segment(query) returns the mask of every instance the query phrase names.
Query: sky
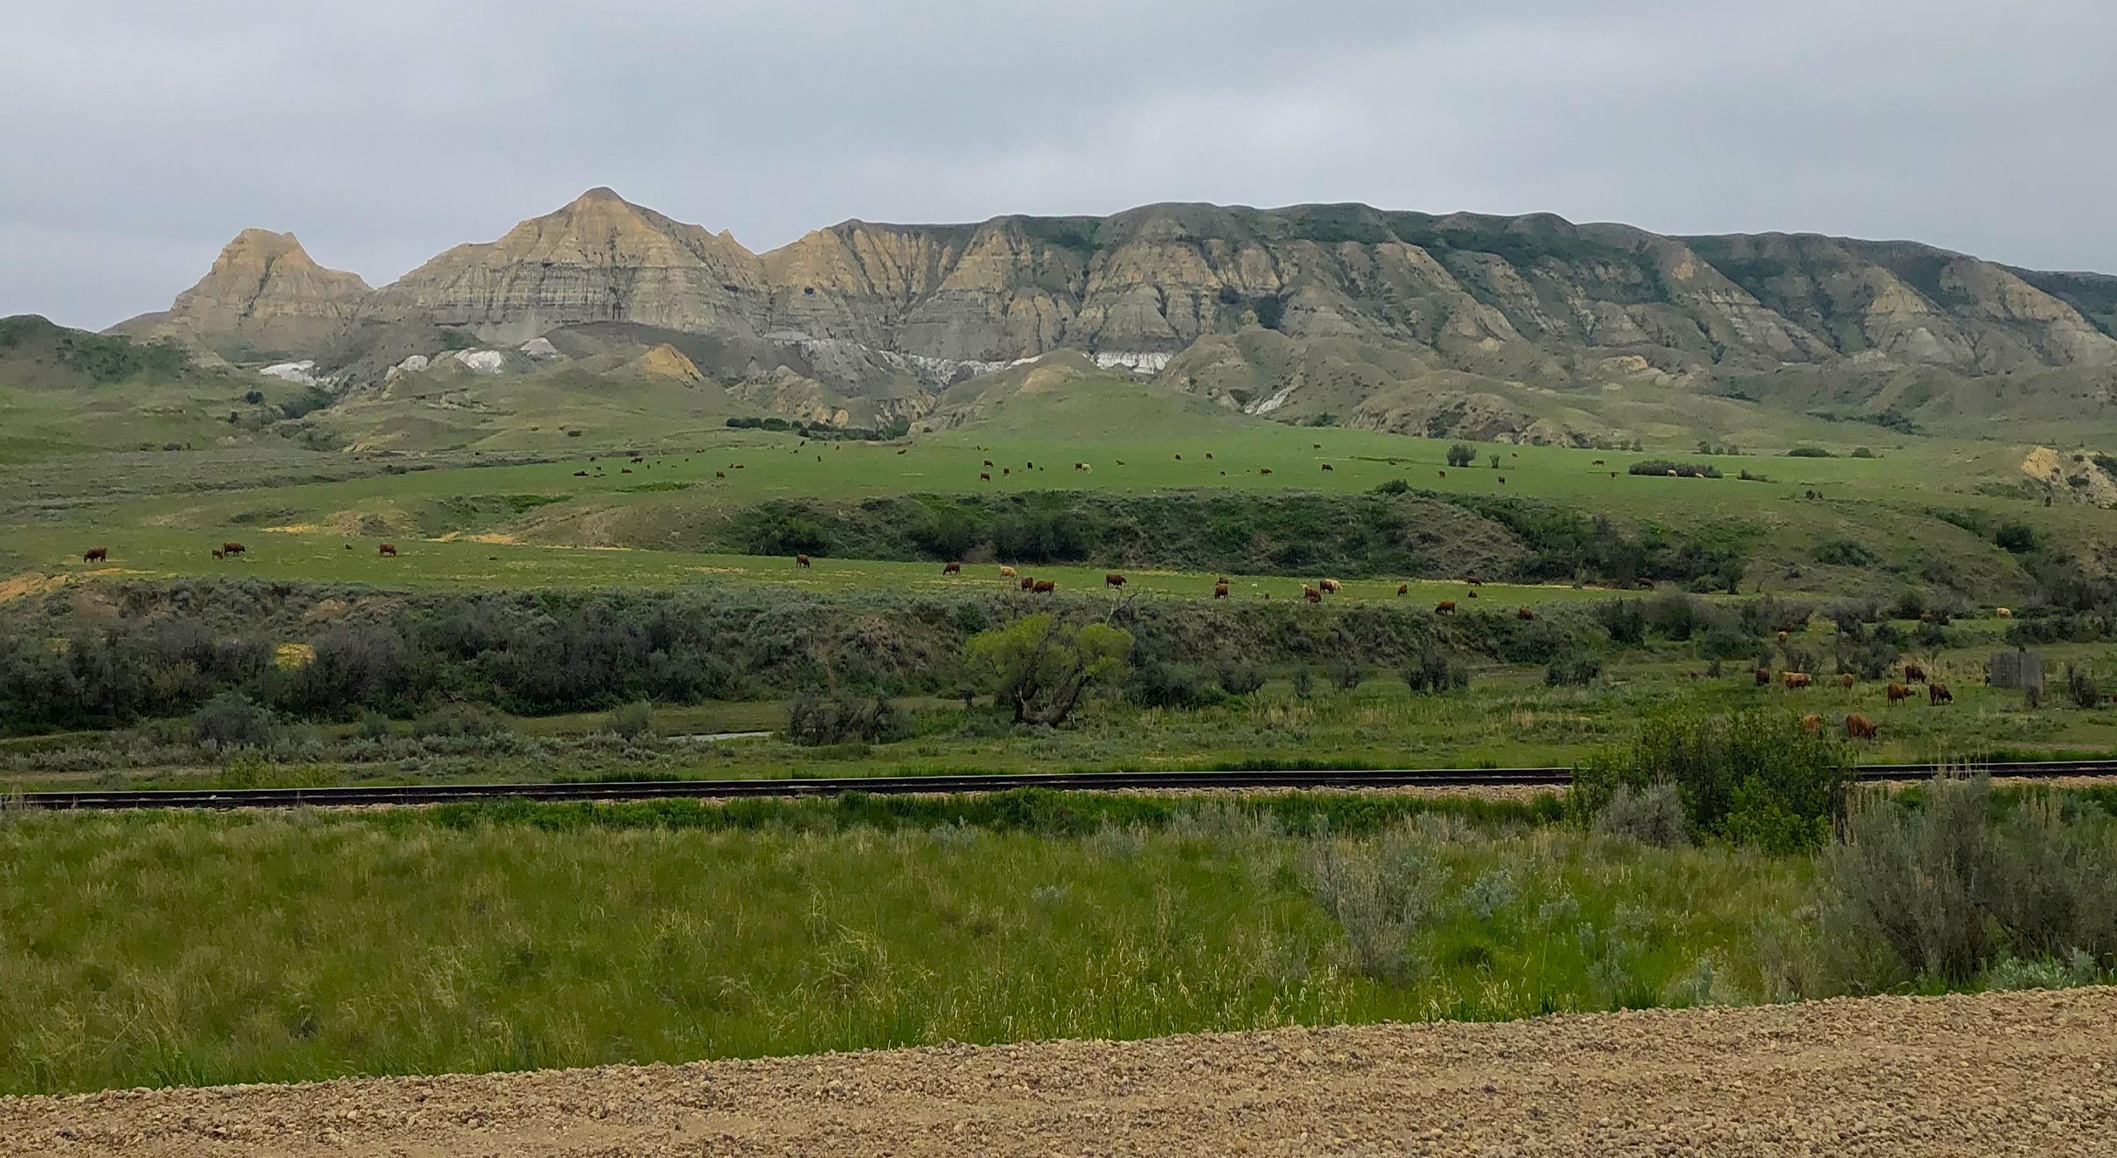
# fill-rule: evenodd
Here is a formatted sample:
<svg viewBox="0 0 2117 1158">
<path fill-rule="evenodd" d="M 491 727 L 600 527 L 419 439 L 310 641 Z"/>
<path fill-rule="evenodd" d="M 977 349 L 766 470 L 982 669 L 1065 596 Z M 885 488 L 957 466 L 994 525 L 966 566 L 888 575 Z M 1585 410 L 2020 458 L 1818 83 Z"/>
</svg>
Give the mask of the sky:
<svg viewBox="0 0 2117 1158">
<path fill-rule="evenodd" d="M 1676 233 L 1784 230 L 1918 240 L 2022 266 L 2117 271 L 2117 7 L 2108 0 L 1481 0 L 1070 0 L 1066 3 L 802 0 L 365 0 L 358 4 L 239 0 L 0 2 L 0 316 L 30 311 L 92 329 L 168 304 L 242 227 L 294 231 L 317 261 L 383 284 L 453 244 L 488 240 L 596 185 L 764 251 L 836 221 L 973 221 L 1007 213 L 1106 213 L 1161 200 L 1271 205 L 1351 201 L 1419 211 L 1542 212 Z"/>
</svg>

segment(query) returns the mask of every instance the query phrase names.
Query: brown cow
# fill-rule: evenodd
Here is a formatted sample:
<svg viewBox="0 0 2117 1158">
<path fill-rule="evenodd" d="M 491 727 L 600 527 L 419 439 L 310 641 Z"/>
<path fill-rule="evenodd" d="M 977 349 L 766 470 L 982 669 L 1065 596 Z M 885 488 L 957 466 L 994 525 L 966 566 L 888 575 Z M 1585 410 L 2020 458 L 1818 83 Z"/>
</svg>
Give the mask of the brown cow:
<svg viewBox="0 0 2117 1158">
<path fill-rule="evenodd" d="M 1809 688 L 1813 682 L 1810 674 L 1797 672 L 1782 672 L 1781 675 L 1783 684 L 1787 690 L 1799 690 Z"/>
<path fill-rule="evenodd" d="M 1618 478 L 1618 472 L 1614 471 L 1609 471 L 1609 477 L 1613 479 Z"/>
<path fill-rule="evenodd" d="M 1856 677 L 1851 673 L 1843 673 L 1840 678 L 1840 684 L 1843 689 L 1850 690 L 1855 687 L 1856 681 Z"/>
<path fill-rule="evenodd" d="M 1332 578 L 1326 578 L 1319 581 L 1318 585 L 1325 594 L 1336 594 L 1340 592 L 1342 586 L 1340 582 Z"/>
<path fill-rule="evenodd" d="M 1225 580 L 1215 583 L 1213 598 L 1218 599 L 1228 597 L 1230 592 L 1229 584 Z"/>
<path fill-rule="evenodd" d="M 575 471 L 573 475 L 575 477 L 588 477 L 589 472 L 585 470 Z"/>
<path fill-rule="evenodd" d="M 805 554 L 797 554 L 795 561 L 799 567 L 808 568 L 812 566 L 811 558 Z"/>
<path fill-rule="evenodd" d="M 1605 466 L 1606 464 L 1605 460 L 1598 459 L 1592 461 L 1591 465 L 1600 466 Z"/>
<path fill-rule="evenodd" d="M 1477 589 L 1471 589 L 1466 592 L 1468 598 L 1475 599 L 1480 597 Z"/>
<path fill-rule="evenodd" d="M 221 549 L 225 555 L 240 555 L 246 553 L 246 548 L 241 542 L 223 542 Z"/>
<path fill-rule="evenodd" d="M 1525 607 L 1517 610 L 1517 619 L 1521 621 L 1532 621 L 1536 618 L 1534 612 Z"/>
<path fill-rule="evenodd" d="M 1846 717 L 1844 726 L 1846 736 L 1850 739 L 1876 739 L 1877 729 L 1873 721 L 1866 716 L 1854 714 Z"/>
<path fill-rule="evenodd" d="M 979 477 L 981 481 L 990 482 L 992 477 L 989 472 L 981 472 Z"/>
<path fill-rule="evenodd" d="M 982 461 L 982 465 L 988 468 L 994 466 L 993 460 L 987 459 Z"/>
<path fill-rule="evenodd" d="M 1923 683 L 1927 681 L 1927 674 L 1921 665 L 1913 663 L 1906 663 L 1904 667 L 1905 678 L 1907 683 Z"/>
<path fill-rule="evenodd" d="M 1787 642 L 1789 637 L 1788 631 L 1783 630 L 1777 631 L 1777 642 L 1783 644 Z"/>
<path fill-rule="evenodd" d="M 2011 609 L 2006 607 L 1997 607 L 1995 610 L 1997 618 L 2008 619 L 2012 617 Z"/>
<path fill-rule="evenodd" d="M 1889 683 L 1887 689 L 1888 701 L 1892 704 L 1910 698 L 1912 694 L 1911 688 L 1907 684 Z"/>
<path fill-rule="evenodd" d="M 1125 460 L 1120 459 L 1115 459 L 1115 465 L 1122 466 L 1126 465 Z"/>
<path fill-rule="evenodd" d="M 628 475 L 632 474 L 634 472 L 628 467 L 624 468 L 621 468 L 621 474 Z"/>
<path fill-rule="evenodd" d="M 1207 460 L 1211 460 L 1215 457 L 1212 452 L 1206 452 L 1205 457 Z"/>
<path fill-rule="evenodd" d="M 999 569 L 999 574 L 1001 578 L 1006 579 L 1016 578 L 1018 573 L 1016 567 L 1003 565 Z"/>
<path fill-rule="evenodd" d="M 212 557 L 217 560 L 223 559 L 225 556 L 224 551 L 218 548 L 213 548 L 211 552 Z"/>
<path fill-rule="evenodd" d="M 1929 704 L 1935 706 L 1945 703 L 1952 703 L 1953 695 L 1948 685 L 1942 682 L 1934 681 L 1929 684 Z"/>
<path fill-rule="evenodd" d="M 1478 587 L 1482 586 L 1482 581 L 1480 577 L 1473 575 L 1466 579 L 1467 586 Z"/>
<path fill-rule="evenodd" d="M 1408 583 L 1400 583 L 1397 593 L 1400 596 L 1408 595 L 1409 592 Z"/>
<path fill-rule="evenodd" d="M 378 553 L 381 556 L 392 557 L 398 557 L 398 549 L 393 543 L 381 543 L 378 548 Z"/>
<path fill-rule="evenodd" d="M 1034 588 L 1035 581 L 1032 577 L 1024 576 L 1019 579 L 1019 586 L 1022 591 L 1030 591 Z"/>
<path fill-rule="evenodd" d="M 1321 464 L 1321 470 L 1326 471 L 1333 471 L 1334 467 L 1330 463 Z"/>
<path fill-rule="evenodd" d="M 1320 603 L 1322 598 L 1322 593 L 1313 586 L 1303 585 L 1303 595 L 1306 600 L 1312 603 Z"/>
<path fill-rule="evenodd" d="M 1055 593 L 1055 581 L 1045 580 L 1040 580 L 1035 582 L 1032 588 L 1033 593 Z"/>
<path fill-rule="evenodd" d="M 1506 481 L 1505 476 L 1498 476 L 1497 481 L 1499 485 L 1504 485 Z"/>
<path fill-rule="evenodd" d="M 108 557 L 107 547 L 96 547 L 86 551 L 83 556 L 84 563 L 107 561 Z"/>
<path fill-rule="evenodd" d="M 1821 731 L 1822 720 L 1820 715 L 1814 714 L 1803 715 L 1801 721 L 1802 725 L 1807 732 L 1812 735 L 1819 735 Z"/>
<path fill-rule="evenodd" d="M 1771 682 L 1771 672 L 1767 669 L 1759 668 L 1754 670 L 1755 682 L 1757 686 L 1768 686 Z"/>
<path fill-rule="evenodd" d="M 1116 588 L 1120 588 L 1125 584 L 1126 579 L 1122 574 L 1116 573 L 1106 573 L 1105 580 L 1106 587 Z"/>
<path fill-rule="evenodd" d="M 1451 614 L 1455 612 L 1457 606 L 1455 600 L 1445 600 L 1438 603 L 1435 608 L 1436 614 Z"/>
<path fill-rule="evenodd" d="M 1261 468 L 1259 472 L 1262 475 L 1270 475 L 1272 472 L 1270 468 Z"/>
<path fill-rule="evenodd" d="M 944 565 L 943 575 L 951 575 L 960 574 L 962 567 L 961 562 L 949 562 Z"/>
<path fill-rule="evenodd" d="M 1446 471 L 1444 470 L 1437 472 L 1440 479 L 1445 480 L 1447 476 Z"/>
<path fill-rule="evenodd" d="M 725 480 L 727 476 L 724 471 L 715 470 L 715 479 Z"/>
</svg>

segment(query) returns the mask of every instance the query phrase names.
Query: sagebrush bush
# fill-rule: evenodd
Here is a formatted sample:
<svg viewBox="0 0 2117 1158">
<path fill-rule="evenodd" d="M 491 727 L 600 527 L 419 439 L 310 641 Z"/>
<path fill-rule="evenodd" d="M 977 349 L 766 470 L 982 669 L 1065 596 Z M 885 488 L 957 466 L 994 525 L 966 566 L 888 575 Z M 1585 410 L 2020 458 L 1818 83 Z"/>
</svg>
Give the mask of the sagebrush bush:
<svg viewBox="0 0 2117 1158">
<path fill-rule="evenodd" d="M 219 748 L 249 747 L 258 748 L 270 744 L 273 734 L 274 719 L 271 712 L 238 693 L 228 692 L 215 697 L 196 711 L 192 717 L 193 736 L 197 743 Z"/>
<path fill-rule="evenodd" d="M 1573 650 L 1553 658 L 1547 669 L 1545 682 L 1549 686 L 1585 686 L 1596 682 L 1602 677 L 1603 665 L 1601 658 L 1593 653 L 1583 650 Z"/>
<path fill-rule="evenodd" d="M 1124 696 L 1133 703 L 1152 708 L 1196 709 L 1224 701 L 1226 694 L 1204 670 L 1194 665 L 1162 662 L 1150 662 L 1138 666 L 1124 684 Z"/>
<path fill-rule="evenodd" d="M 411 730 L 413 736 L 420 738 L 490 737 L 512 731 L 511 722 L 489 708 L 473 704 L 447 704 L 423 714 L 414 720 Z M 362 735 L 378 739 L 388 735 L 387 719 L 376 713 L 369 713 L 362 721 Z M 380 731 L 372 730 L 371 721 L 380 721 Z"/>
<path fill-rule="evenodd" d="M 883 696 L 857 696 L 843 693 L 829 696 L 805 695 L 797 697 L 790 703 L 786 736 L 798 743 L 813 746 L 858 742 L 877 743 L 897 738 L 905 731 L 906 721 L 894 702 Z"/>
<path fill-rule="evenodd" d="M 1303 881 L 1319 905 L 1341 925 L 1351 965 L 1364 976 L 1398 985 L 1414 979 L 1425 965 L 1413 952 L 1412 935 L 1436 916 L 1438 873 L 1416 840 L 1398 831 L 1378 841 L 1356 843 L 1343 840 L 1318 840 L 1306 849 L 1301 869 Z"/>
<path fill-rule="evenodd" d="M 1924 977 L 1957 984 L 1975 977 L 2004 956 L 2055 961 L 2079 951 L 2106 962 L 2117 949 L 2117 843 L 2106 820 L 2068 820 L 2052 794 L 2032 792 L 1997 820 L 1989 779 L 1943 777 L 1926 784 L 1915 802 L 1876 792 L 1860 794 L 1846 817 L 1842 838 L 1829 847 L 1819 867 L 1827 945 L 1880 945 L 1888 952 L 1853 961 L 1844 968 L 1850 986 L 1878 990 Z"/>
<path fill-rule="evenodd" d="M 1400 671 L 1400 675 L 1412 692 L 1433 694 L 1468 687 L 1470 680 L 1469 668 L 1455 657 L 1453 653 L 1436 642 L 1430 642 L 1410 655 Z"/>
<path fill-rule="evenodd" d="M 1628 784 L 1619 784 L 1607 802 L 1592 818 L 1591 826 L 1597 833 L 1628 838 L 1665 849 L 1688 844 L 1687 823 L 1680 792 L 1672 781 L 1660 781 L 1639 790 Z"/>
<path fill-rule="evenodd" d="M 628 740 L 634 740 L 651 735 L 654 727 L 652 705 L 644 700 L 619 706 L 611 711 L 605 720 L 603 730 Z"/>
<path fill-rule="evenodd" d="M 1267 681 L 1267 674 L 1263 668 L 1253 663 L 1238 661 L 1224 664 L 1219 668 L 1218 677 L 1221 688 L 1230 695 L 1242 696 L 1251 694 L 1261 689 Z"/>
</svg>

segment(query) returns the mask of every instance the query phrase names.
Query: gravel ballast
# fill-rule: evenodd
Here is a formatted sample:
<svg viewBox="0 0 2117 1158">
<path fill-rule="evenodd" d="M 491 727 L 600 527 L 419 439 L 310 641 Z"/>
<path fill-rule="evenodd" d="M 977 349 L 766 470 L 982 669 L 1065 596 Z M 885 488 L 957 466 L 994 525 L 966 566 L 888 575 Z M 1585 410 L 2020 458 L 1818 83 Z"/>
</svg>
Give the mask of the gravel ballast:
<svg viewBox="0 0 2117 1158">
<path fill-rule="evenodd" d="M 641 1158 L 668 1155 L 1456 1155 L 2117 1155 L 2117 988 L 1931 998 L 1872 998 L 1749 1008 L 1559 1016 L 1505 1024 L 1436 1023 L 1185 1036 L 1126 1043 L 1078 1042 L 918 1049 L 700 1064 L 426 1078 L 353 1079 L 306 1085 L 106 1092 L 81 1096 L 0 1098 L 0 1153 L 11 1155 L 277 1156 L 282 1155 Z"/>
</svg>

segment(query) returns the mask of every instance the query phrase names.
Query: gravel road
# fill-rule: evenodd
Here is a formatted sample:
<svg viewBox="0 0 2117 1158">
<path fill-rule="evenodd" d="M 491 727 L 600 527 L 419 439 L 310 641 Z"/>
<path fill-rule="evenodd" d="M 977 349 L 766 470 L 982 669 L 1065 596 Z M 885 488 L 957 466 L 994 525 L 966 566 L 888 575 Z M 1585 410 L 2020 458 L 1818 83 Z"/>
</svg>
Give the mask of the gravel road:
<svg viewBox="0 0 2117 1158">
<path fill-rule="evenodd" d="M 798 1058 L 480 1076 L 347 1080 L 310 1085 L 110 1092 L 77 1097 L 0 1099 L 0 1151 L 8 1155 L 273 1156 L 615 1158 L 672 1155 L 1579 1155 L 2106 1155 L 2117 1153 L 2117 988 L 1937 998 L 1879 998 L 1744 1009 L 1561 1016 L 1508 1024 L 1396 1025 L 1165 1038 L 1140 1042 L 930 1048 Z"/>
</svg>

